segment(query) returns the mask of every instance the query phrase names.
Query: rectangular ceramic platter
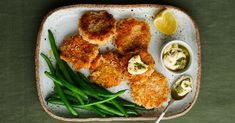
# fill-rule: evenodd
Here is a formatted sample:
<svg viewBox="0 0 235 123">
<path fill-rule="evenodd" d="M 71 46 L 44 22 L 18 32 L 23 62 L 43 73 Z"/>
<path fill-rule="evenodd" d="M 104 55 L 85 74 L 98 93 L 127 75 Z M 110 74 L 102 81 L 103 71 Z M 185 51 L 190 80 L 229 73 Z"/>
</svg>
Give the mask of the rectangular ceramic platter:
<svg viewBox="0 0 235 123">
<path fill-rule="evenodd" d="M 192 92 L 187 97 L 180 101 L 175 102 L 170 108 L 166 115 L 165 115 L 164 119 L 169 119 L 177 117 L 182 115 L 189 111 L 192 106 L 195 102 L 199 91 L 200 79 L 200 46 L 199 35 L 198 30 L 193 21 L 186 13 L 179 9 L 171 6 L 155 5 L 87 5 L 83 5 L 64 6 L 66 7 L 59 8 L 49 13 L 43 21 L 38 34 L 36 53 L 36 72 L 38 95 L 42 105 L 46 112 L 50 114 L 53 117 L 61 120 L 70 121 L 103 121 L 126 120 L 152 120 L 162 112 L 163 108 L 167 103 L 166 103 L 160 108 L 153 111 L 141 112 L 143 116 L 129 118 L 123 117 L 100 118 L 100 117 L 90 112 L 82 110 L 78 110 L 80 117 L 78 118 L 72 118 L 70 114 L 67 109 L 63 106 L 47 104 L 45 100 L 54 90 L 54 86 L 53 82 L 44 75 L 44 71 L 49 71 L 47 65 L 43 59 L 38 55 L 42 52 L 50 56 L 53 63 L 55 62 L 49 43 L 47 30 L 51 29 L 54 34 L 56 41 L 58 47 L 63 40 L 65 36 L 78 32 L 77 29 L 78 20 L 84 12 L 94 10 L 105 10 L 112 14 L 117 21 L 123 18 L 134 17 L 143 20 L 147 21 L 150 25 L 151 31 L 151 39 L 148 51 L 150 52 L 154 59 L 156 64 L 155 69 L 166 76 L 168 80 L 170 86 L 181 75 L 173 75 L 165 70 L 160 62 L 160 52 L 162 47 L 167 41 L 176 40 L 183 40 L 191 46 L 193 53 L 193 58 L 192 63 L 189 69 L 185 74 L 191 75 L 193 79 L 193 88 Z M 153 18 L 162 8 L 167 8 L 172 10 L 177 20 L 178 24 L 177 32 L 174 35 L 168 36 L 162 34 L 154 27 L 153 22 Z M 129 89 L 121 97 L 127 100 L 133 101 L 131 97 L 129 87 L 124 80 L 119 86 L 109 89 L 110 91 L 115 92 L 122 89 Z M 106 48 L 104 47 L 109 47 L 113 48 L 110 42 L 109 44 L 103 47 L 100 47 L 100 51 L 103 52 Z M 82 70 L 86 75 L 88 75 L 87 70 Z"/>
</svg>

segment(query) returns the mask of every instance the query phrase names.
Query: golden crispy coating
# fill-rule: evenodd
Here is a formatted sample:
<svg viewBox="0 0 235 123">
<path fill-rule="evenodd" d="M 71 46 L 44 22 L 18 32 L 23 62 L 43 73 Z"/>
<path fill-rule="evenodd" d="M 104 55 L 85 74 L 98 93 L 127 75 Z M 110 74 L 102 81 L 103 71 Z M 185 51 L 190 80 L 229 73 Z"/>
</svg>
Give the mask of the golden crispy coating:
<svg viewBox="0 0 235 123">
<path fill-rule="evenodd" d="M 133 100 L 138 104 L 138 105 L 143 106 L 147 109 L 150 109 L 159 107 L 165 102 L 168 100 L 169 93 L 169 89 L 168 82 L 165 76 L 155 71 L 154 71 L 151 76 L 150 76 L 144 81 L 137 82 L 135 83 L 131 83 L 131 92 Z"/>
<path fill-rule="evenodd" d="M 91 63 L 95 58 L 98 54 L 98 46 L 91 44 L 87 41 L 83 40 L 81 36 L 78 34 L 75 35 L 70 37 L 69 37 L 65 39 L 64 40 L 62 44 L 59 49 L 60 51 L 60 55 L 61 59 L 71 64 L 77 70 L 81 69 L 82 68 L 89 68 Z"/>
<path fill-rule="evenodd" d="M 124 55 L 121 60 L 122 69 L 123 69 L 125 77 L 128 81 L 132 83 L 133 82 L 140 81 L 144 81 L 149 76 L 153 73 L 155 64 L 154 60 L 151 55 L 151 53 L 150 55 L 147 51 L 143 51 L 142 49 L 142 51 L 130 52 Z M 147 65 L 148 65 L 148 69 L 145 73 L 137 75 L 133 75 L 128 72 L 128 68 L 127 70 L 129 60 L 134 56 L 136 55 L 140 55 L 142 61 Z"/>
<path fill-rule="evenodd" d="M 107 53 L 99 55 L 92 63 L 91 68 L 90 66 L 91 73 L 89 77 L 89 79 L 90 79 L 96 83 L 106 88 L 108 88 L 116 86 L 121 82 L 122 76 L 122 70 L 118 57 L 117 53 L 109 52 L 107 52 Z"/>
<path fill-rule="evenodd" d="M 126 18 L 128 19 L 124 19 L 117 23 L 115 41 L 114 39 L 114 44 L 117 48 L 120 53 L 123 54 L 128 52 L 142 49 L 145 50 L 148 48 L 148 43 L 149 45 L 151 35 L 150 32 L 150 28 L 148 24 L 144 21 L 140 21 L 134 18 Z"/>
<path fill-rule="evenodd" d="M 84 13 L 80 19 L 80 20 L 78 24 L 78 28 L 79 32 L 83 38 L 91 43 L 101 45 L 103 45 L 109 41 L 113 36 L 115 32 L 115 27 L 116 21 L 113 16 L 106 11 L 91 11 Z"/>
</svg>

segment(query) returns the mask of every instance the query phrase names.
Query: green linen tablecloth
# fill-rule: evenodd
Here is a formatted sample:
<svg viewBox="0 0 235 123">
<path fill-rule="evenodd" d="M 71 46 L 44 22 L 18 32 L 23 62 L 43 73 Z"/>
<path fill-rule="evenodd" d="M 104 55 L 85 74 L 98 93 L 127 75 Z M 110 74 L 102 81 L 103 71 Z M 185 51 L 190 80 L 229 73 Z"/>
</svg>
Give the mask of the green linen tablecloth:
<svg viewBox="0 0 235 123">
<path fill-rule="evenodd" d="M 35 81 L 34 58 L 36 38 L 39 25 L 45 15 L 51 10 L 61 6 L 82 3 L 100 3 L 127 4 L 146 3 L 167 4 L 179 7 L 188 12 L 195 20 L 199 28 L 201 37 L 202 67 L 202 76 L 200 94 L 196 104 L 194 106 L 185 116 L 175 119 L 161 122 L 164 123 L 230 123 L 235 122 L 235 0 L 148 0 L 80 0 L 1 0 L 0 3 L 0 83 L 0 123 L 62 123 L 62 121 L 55 120 L 44 111 L 40 105 L 37 96 Z M 151 123 L 154 121 L 148 121 L 147 123 Z"/>
</svg>

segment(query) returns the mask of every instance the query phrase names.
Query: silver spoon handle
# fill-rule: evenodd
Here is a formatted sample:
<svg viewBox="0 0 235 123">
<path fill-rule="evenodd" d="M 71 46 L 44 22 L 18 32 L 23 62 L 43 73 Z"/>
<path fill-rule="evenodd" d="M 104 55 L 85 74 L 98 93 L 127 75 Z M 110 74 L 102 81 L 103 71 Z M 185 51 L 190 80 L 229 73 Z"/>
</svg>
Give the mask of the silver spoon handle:
<svg viewBox="0 0 235 123">
<path fill-rule="evenodd" d="M 170 106 L 174 101 L 173 99 L 171 100 L 170 100 L 166 108 L 165 108 L 161 114 L 158 118 L 156 122 L 154 123 L 159 123 L 166 113 Z"/>
</svg>

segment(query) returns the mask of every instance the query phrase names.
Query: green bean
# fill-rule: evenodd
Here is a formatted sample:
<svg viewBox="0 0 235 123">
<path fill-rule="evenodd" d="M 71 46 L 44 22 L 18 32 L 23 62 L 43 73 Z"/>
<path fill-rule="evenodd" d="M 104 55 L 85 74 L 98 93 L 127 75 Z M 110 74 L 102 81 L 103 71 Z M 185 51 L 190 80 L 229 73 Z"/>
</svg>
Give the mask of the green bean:
<svg viewBox="0 0 235 123">
<path fill-rule="evenodd" d="M 80 106 L 76 104 L 72 104 L 73 107 L 76 108 L 89 110 L 94 112 L 98 114 L 103 117 L 106 117 L 106 115 L 102 112 L 98 110 L 93 107 L 80 107 Z M 61 105 L 65 105 L 64 104 L 61 100 L 57 99 L 50 99 L 46 102 L 53 104 Z"/>
<path fill-rule="evenodd" d="M 114 114 L 120 116 L 124 116 L 124 114 L 118 111 L 117 110 L 107 106 L 103 104 L 96 104 L 95 106 L 102 109 Z"/>
<path fill-rule="evenodd" d="M 68 100 L 73 102 L 72 105 L 74 107 L 83 109 L 87 108 L 85 107 L 79 106 L 81 105 L 77 103 L 81 103 L 76 99 L 77 98 L 73 96 L 75 95 L 71 96 L 73 95 L 66 95 L 66 96 Z M 53 101 L 58 102 L 58 100 L 61 101 L 60 97 L 56 94 L 54 94 L 50 96 L 51 97 L 47 99 L 47 102 L 51 103 L 49 102 L 55 102 Z M 101 110 L 103 109 L 99 108 L 98 108 L 94 106 L 87 106 L 89 107 L 95 109 L 93 110 L 97 110 L 99 111 L 93 111 L 99 114 L 100 113 L 105 115 L 106 114 L 99 110 L 102 109 Z M 106 112 L 108 112 L 107 110 Z"/>
<path fill-rule="evenodd" d="M 118 101 L 115 100 L 117 99 L 113 99 L 109 101 L 111 102 L 109 103 L 111 103 L 124 114 L 126 115 L 124 116 L 128 116 L 127 113 L 121 104 L 120 105 Z M 98 95 L 104 97 L 113 97 L 113 94 L 112 93 L 108 93 L 104 94 L 98 92 Z M 102 99 L 98 97 L 99 98 L 95 97 L 97 99 L 103 100 Z M 88 90 L 84 90 L 85 94 L 87 91 Z M 108 96 L 108 94 L 109 94 L 109 95 Z"/>
<path fill-rule="evenodd" d="M 42 53 L 40 54 L 42 57 L 46 62 L 49 68 L 51 73 L 54 74 L 55 72 L 55 71 L 52 64 L 50 60 L 47 56 L 48 55 L 46 55 Z"/>
<path fill-rule="evenodd" d="M 136 104 L 123 99 L 119 97 L 118 97 L 114 99 L 116 100 L 114 101 L 116 101 L 121 104 L 122 107 L 130 107 L 140 110 L 145 110 L 146 111 L 150 109 L 147 109 L 141 106 L 136 105 Z M 99 85 L 96 86 L 99 90 L 107 92 L 106 93 L 107 96 L 109 93 L 112 93 L 107 90 L 100 87 L 97 86 Z M 102 96 L 104 96 L 103 94 Z M 121 110 L 120 108 L 119 110 Z"/>
<path fill-rule="evenodd" d="M 67 108 L 74 116 L 78 116 L 78 113 L 75 111 L 66 98 L 63 92 L 62 91 L 61 87 L 57 84 L 55 84 L 55 88 L 59 96 L 60 96 L 61 100 L 63 100 L 63 102 Z"/>
<path fill-rule="evenodd" d="M 77 116 L 78 116 L 78 114 L 73 108 L 68 101 L 65 96 L 64 93 L 63 93 L 61 88 L 59 84 L 58 86 L 58 84 L 54 82 L 56 91 L 60 97 L 61 99 L 64 103 L 67 108 L 71 113 L 72 115 Z M 49 68 L 53 75 L 54 73 L 55 75 L 55 71 L 51 62 L 47 56 L 45 54 L 41 53 L 41 55 L 47 63 L 47 64 Z"/>
<path fill-rule="evenodd" d="M 99 93 L 99 96 L 104 96 L 108 95 L 108 97 L 111 93 L 112 95 L 112 93 L 104 88 L 99 86 L 100 85 L 95 84 L 85 77 L 82 73 L 78 72 L 78 76 L 83 80 L 85 81 L 83 82 L 90 83 L 88 84 L 96 90 L 97 91 L 102 93 Z"/>
<path fill-rule="evenodd" d="M 114 94 L 105 89 L 93 83 L 82 74 L 83 73 L 77 72 L 78 77 L 82 79 L 85 83 L 89 83 L 89 85 L 93 87 L 97 92 L 98 90 L 98 96 L 107 97 L 109 97 L 113 95 Z"/>
<path fill-rule="evenodd" d="M 80 89 L 83 91 L 83 92 L 91 97 L 95 98 L 99 100 L 100 100 L 104 99 L 102 98 L 98 96 L 97 97 L 97 92 L 94 92 L 94 94 L 87 90 L 83 88 Z M 109 95 L 109 97 L 110 97 L 110 96 Z"/>
<path fill-rule="evenodd" d="M 81 79 L 79 75 L 75 73 L 74 72 L 68 65 L 68 64 L 64 62 L 65 65 L 69 73 L 72 77 L 72 79 L 76 81 L 76 83 L 80 85 L 83 89 L 81 89 L 82 91 L 88 95 L 93 97 L 97 99 L 102 99 L 97 95 L 103 95 L 101 96 L 109 97 L 113 95 L 111 92 L 108 96 L 106 93 L 106 95 L 101 93 L 101 94 L 96 92 L 94 89 L 85 82 L 83 81 L 85 80 Z"/>
<path fill-rule="evenodd" d="M 85 81 L 89 83 L 91 83 L 89 79 L 86 79 L 88 78 L 81 73 L 82 72 L 77 72 L 78 76 L 84 80 Z"/>
<path fill-rule="evenodd" d="M 78 95 L 73 93 L 74 92 L 68 92 L 70 93 L 66 92 L 67 91 L 70 91 L 66 89 L 66 91 L 64 90 L 64 92 L 67 98 L 70 102 L 77 103 L 82 105 L 81 101 L 78 100 L 76 96 Z M 47 100 L 52 99 L 60 99 L 60 98 L 57 93 L 51 95 L 50 96 Z M 85 104 L 83 99 L 81 98 L 84 104 Z"/>
<path fill-rule="evenodd" d="M 146 110 L 144 111 L 148 110 L 144 108 L 144 107 L 136 105 L 136 104 L 123 99 L 119 97 L 118 97 L 113 100 L 117 100 L 120 104 L 121 103 L 123 108 L 123 106 L 126 107 L 132 107 L 139 110 Z M 99 92 L 103 92 L 102 93 L 98 93 L 99 96 L 104 96 L 104 97 L 108 95 L 109 97 L 109 94 L 113 94 L 111 92 L 103 88 L 98 85 L 94 84 L 90 82 L 87 82 L 90 80 L 85 81 L 88 83 L 91 83 L 89 84 Z M 78 74 L 82 77 L 82 75 L 85 79 L 85 76 L 81 73 Z M 104 95 L 101 94 L 104 93 Z"/>
<path fill-rule="evenodd" d="M 96 104 L 98 105 L 94 105 L 94 107 L 98 107 L 96 109 L 103 113 L 107 114 L 108 115 L 115 116 L 113 115 L 124 116 L 122 113 L 111 107 L 109 107 L 103 104 Z M 49 102 L 51 100 L 56 100 L 61 99 L 55 94 L 50 96 L 52 97 L 47 100 Z M 75 96 L 71 97 L 70 95 L 67 95 L 67 97 L 69 100 L 77 102 L 77 100 L 73 100 L 76 98 L 72 98 Z M 79 108 L 83 108 L 83 106 L 76 104 L 72 105 L 75 106 Z M 90 100 L 95 101 L 97 100 L 95 100 L 90 98 Z M 89 106 L 87 107 L 91 107 L 93 106 Z"/>
<path fill-rule="evenodd" d="M 127 117 L 128 115 L 126 111 L 124 109 L 119 103 L 119 102 L 115 100 L 111 100 L 112 104 L 116 107 Z"/>
<path fill-rule="evenodd" d="M 116 115 L 112 113 L 101 108 L 97 107 L 97 111 L 98 110 L 104 114 L 112 116 L 114 116 Z"/>
<path fill-rule="evenodd" d="M 90 96 L 97 98 L 98 98 L 97 94 L 96 94 L 95 90 L 88 85 L 87 86 L 87 82 L 86 84 L 82 79 L 80 79 L 78 75 L 74 73 L 74 71 L 69 67 L 67 63 L 64 62 L 66 68 L 71 76 L 74 81 L 75 79 L 76 84 L 78 84 L 84 89 L 86 90 L 83 90 L 83 92 Z"/>
<path fill-rule="evenodd" d="M 88 98 L 87 95 L 86 96 L 83 92 L 73 85 L 65 81 L 59 73 L 56 78 L 54 75 L 53 77 L 53 75 L 46 71 L 44 72 L 47 77 L 51 79 L 56 83 L 62 86 L 64 86 L 73 92 L 78 94 L 83 97 L 87 99 Z"/>
<path fill-rule="evenodd" d="M 129 109 L 125 109 L 127 110 L 127 114 L 130 115 L 139 115 L 139 113 L 134 110 Z"/>
<path fill-rule="evenodd" d="M 87 107 L 81 107 L 84 109 L 92 111 L 98 114 L 103 117 L 107 117 L 105 116 L 107 115 L 102 112 L 98 110 L 91 106 Z M 76 108 L 76 105 L 75 106 Z"/>
<path fill-rule="evenodd" d="M 52 103 L 55 99 L 56 101 L 60 100 L 60 97 L 58 95 L 54 94 L 55 95 L 51 95 L 50 98 L 46 99 L 48 100 L 46 101 L 50 103 L 52 100 Z M 109 111 L 107 111 L 99 107 L 98 108 L 95 104 L 95 107 L 97 107 L 97 111 L 98 110 L 104 114 L 114 116 L 115 114 Z M 133 109 L 126 109 L 128 115 L 138 115 L 140 114 Z M 68 100 L 75 102 L 79 101 L 77 100 L 71 96 L 68 95 L 66 96 Z M 81 108 L 83 108 L 82 106 Z"/>
<path fill-rule="evenodd" d="M 67 94 L 65 94 L 68 100 L 72 103 L 76 103 L 81 104 L 79 100 L 75 97 Z"/>
<path fill-rule="evenodd" d="M 68 101 L 67 98 L 66 98 L 64 93 L 60 85 L 56 83 L 55 82 L 55 87 L 56 91 L 60 97 L 62 101 L 70 112 L 75 116 L 78 116 L 78 114 Z M 56 75 L 60 74 L 59 73 L 59 69 L 56 69 L 55 74 Z"/>
<path fill-rule="evenodd" d="M 104 108 L 106 110 L 108 109 L 103 106 L 105 105 L 100 105 L 98 104 L 104 103 L 117 97 L 125 92 L 125 90 L 121 90 L 123 91 L 120 91 L 114 94 L 113 97 L 109 98 L 108 99 L 99 101 L 92 103 L 84 105 L 79 105 L 83 107 L 94 105 L 100 108 Z M 118 115 L 121 115 L 119 114 L 121 113 L 114 110 L 112 110 L 108 112 L 115 113 Z M 125 113 L 121 114 L 127 116 L 127 114 L 123 114 Z"/>
<path fill-rule="evenodd" d="M 139 106 L 134 103 L 128 101 L 121 98 L 117 98 L 117 101 L 121 103 L 122 105 L 126 107 L 130 107 L 140 110 L 146 110 L 146 111 L 150 109 L 147 109 L 141 106 Z"/>
<path fill-rule="evenodd" d="M 149 109 L 145 109 L 144 107 L 136 105 L 136 104 L 123 99 L 119 97 L 117 97 L 116 100 L 124 106 L 127 107 L 131 107 L 135 108 L 139 110 L 151 110 Z M 97 87 L 94 87 L 100 90 L 98 91 L 105 91 L 107 95 L 110 93 L 112 93 L 107 90 L 102 88 L 97 85 L 94 85 Z M 100 96 L 104 96 L 106 95 L 101 95 L 100 93 Z"/>
<path fill-rule="evenodd" d="M 121 100 L 117 99 L 121 97 L 116 97 L 118 98 L 114 98 L 119 102 L 117 103 L 121 103 L 122 106 L 128 108 L 132 108 L 142 110 L 148 110 L 143 107 L 136 105 L 138 106 L 131 104 L 131 101 L 130 104 L 125 102 L 119 101 Z M 112 104 L 111 100 L 110 102 L 107 102 L 105 103 Z M 138 108 L 139 107 L 141 108 Z"/>
<path fill-rule="evenodd" d="M 59 67 L 63 73 L 66 79 L 66 80 L 72 84 L 73 84 L 73 82 L 70 76 L 69 75 L 68 71 L 66 70 L 65 66 L 60 58 L 57 48 L 53 34 L 50 29 L 49 31 L 48 29 L 48 36 L 51 47 L 53 53 L 57 63 Z"/>
<path fill-rule="evenodd" d="M 125 107 L 136 108 L 134 109 L 139 110 L 148 111 L 153 109 L 147 109 L 141 106 L 135 106 L 127 104 L 123 104 L 123 103 L 121 104 Z"/>
<path fill-rule="evenodd" d="M 66 85 L 67 84 L 69 88 L 70 85 L 70 88 L 74 88 L 74 90 L 77 90 L 77 94 L 81 95 L 83 98 L 88 99 L 88 97 L 82 90 L 71 84 L 67 82 L 68 83 L 63 83 Z M 61 74 L 58 73 L 57 75 L 58 79 L 66 82 L 63 78 Z M 65 85 L 65 87 L 66 87 L 66 86 Z M 76 93 L 76 92 L 75 91 L 75 93 Z M 79 94 L 79 92 L 80 92 L 80 93 Z"/>
<path fill-rule="evenodd" d="M 66 98 L 71 102 L 80 103 L 75 97 L 65 94 Z M 45 100 L 49 101 L 47 100 L 52 100 L 57 99 L 57 100 L 61 98 L 57 95 L 59 94 L 54 93 L 56 94 L 51 95 L 50 97 Z"/>
<path fill-rule="evenodd" d="M 119 96 L 125 92 L 127 90 L 122 90 L 116 93 L 111 97 L 104 100 L 99 101 L 87 104 L 85 105 L 81 105 L 84 106 L 89 106 L 103 103 L 107 102 Z"/>
<path fill-rule="evenodd" d="M 115 99 L 114 99 L 110 101 L 112 102 L 111 103 L 118 109 L 126 116 L 127 116 L 127 112 L 125 110 L 122 105 L 120 105 L 118 101 Z M 103 88 L 99 87 L 97 88 L 99 88 L 98 92 L 102 92 L 97 94 L 100 96 L 102 96 L 106 97 L 110 95 L 111 93 L 112 95 L 112 93 Z M 78 72 L 78 74 L 82 79 L 88 83 L 92 84 L 91 83 L 90 80 L 87 79 L 82 73 Z"/>
<path fill-rule="evenodd" d="M 134 109 L 136 108 L 130 107 L 125 107 L 125 112 L 126 110 L 127 115 L 124 116 L 129 116 L 130 115 L 131 116 L 136 114 L 136 115 L 140 114 Z M 111 104 L 111 102 L 106 102 L 110 104 Z M 111 106 L 112 105 L 110 105 L 110 106 Z M 124 114 L 124 113 L 123 112 L 123 114 Z"/>
<path fill-rule="evenodd" d="M 73 96 L 83 105 L 84 105 L 84 101 L 82 99 L 79 95 L 72 92 L 68 90 L 66 90 L 62 91 L 66 94 L 71 95 L 69 96 Z"/>
<path fill-rule="evenodd" d="M 120 116 L 124 116 L 124 114 L 123 114 L 117 110 L 111 107 L 107 106 L 103 104 L 97 104 L 93 106 L 97 107 L 97 110 L 99 110 L 104 113 L 105 111 L 106 113 L 107 114 L 112 116 L 116 115 Z M 47 100 L 48 102 L 51 98 L 53 101 L 53 97 L 56 97 L 57 101 L 59 99 L 56 95 L 55 93 L 54 95 L 50 96 L 52 97 Z M 74 98 L 69 95 L 67 95 L 68 99 L 72 101 L 74 101 L 74 100 Z M 83 106 L 82 105 L 74 104 L 73 103 L 73 107 L 75 105 L 77 107 L 83 108 Z M 89 98 L 89 100 L 93 101 L 97 101 L 91 98 Z M 76 103 L 78 101 L 76 100 L 75 100 Z"/>
</svg>

